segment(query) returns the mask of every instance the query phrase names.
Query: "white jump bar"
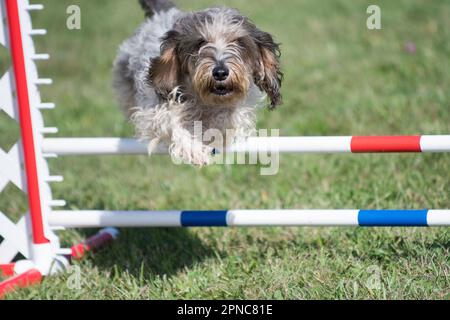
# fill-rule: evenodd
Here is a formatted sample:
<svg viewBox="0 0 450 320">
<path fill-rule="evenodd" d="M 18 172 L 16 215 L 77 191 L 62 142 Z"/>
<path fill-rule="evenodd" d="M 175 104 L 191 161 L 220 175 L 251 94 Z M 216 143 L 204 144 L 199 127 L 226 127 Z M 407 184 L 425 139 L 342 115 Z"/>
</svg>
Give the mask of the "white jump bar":
<svg viewBox="0 0 450 320">
<path fill-rule="evenodd" d="M 395 152 L 450 152 L 450 135 L 428 135 L 426 136 L 348 136 L 274 137 L 252 137 L 243 143 L 239 143 L 231 147 L 227 152 L 255 152 L 268 151 L 286 153 L 371 153 L 378 152 L 382 153 Z M 147 154 L 146 145 L 134 139 L 118 138 L 47 138 L 43 140 L 42 152 L 60 155 L 106 155 L 129 154 Z M 154 153 L 160 154 L 167 153 L 167 148 L 160 145 Z"/>
</svg>

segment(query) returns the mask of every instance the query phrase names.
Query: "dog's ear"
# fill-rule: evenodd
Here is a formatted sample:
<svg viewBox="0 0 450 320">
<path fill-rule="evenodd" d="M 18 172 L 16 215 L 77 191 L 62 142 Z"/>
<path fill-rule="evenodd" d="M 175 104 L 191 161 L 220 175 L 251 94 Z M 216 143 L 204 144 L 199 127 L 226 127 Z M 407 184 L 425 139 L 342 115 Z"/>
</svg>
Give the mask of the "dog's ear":
<svg viewBox="0 0 450 320">
<path fill-rule="evenodd" d="M 268 33 L 262 31 L 253 26 L 251 30 L 250 34 L 259 49 L 259 59 L 257 59 L 254 74 L 254 80 L 256 85 L 262 90 L 266 92 L 270 100 L 269 109 L 273 109 L 282 103 L 282 96 L 280 91 L 283 74 L 280 68 L 280 51 L 279 44 L 275 43 L 273 37 Z"/>
<path fill-rule="evenodd" d="M 172 30 L 166 33 L 162 39 L 161 50 L 160 56 L 152 59 L 149 70 L 148 79 L 150 83 L 155 90 L 157 94 L 165 98 L 176 88 L 178 84 L 180 64 L 177 52 L 177 45 L 179 37 L 179 32 Z"/>
</svg>

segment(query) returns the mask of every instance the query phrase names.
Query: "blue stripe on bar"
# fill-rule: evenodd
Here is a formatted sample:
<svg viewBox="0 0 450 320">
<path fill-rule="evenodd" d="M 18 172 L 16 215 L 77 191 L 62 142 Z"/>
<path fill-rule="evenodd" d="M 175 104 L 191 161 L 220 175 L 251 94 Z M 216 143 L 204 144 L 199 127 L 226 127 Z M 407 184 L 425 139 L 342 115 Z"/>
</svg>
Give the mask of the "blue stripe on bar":
<svg viewBox="0 0 450 320">
<path fill-rule="evenodd" d="M 358 216 L 358 222 L 360 226 L 427 226 L 427 214 L 428 210 L 423 210 L 360 210 Z"/>
<path fill-rule="evenodd" d="M 224 211 L 217 210 L 213 211 L 191 211 L 181 211 L 181 224 L 183 227 L 220 226 L 227 226 L 226 220 L 227 212 L 226 210 Z"/>
</svg>

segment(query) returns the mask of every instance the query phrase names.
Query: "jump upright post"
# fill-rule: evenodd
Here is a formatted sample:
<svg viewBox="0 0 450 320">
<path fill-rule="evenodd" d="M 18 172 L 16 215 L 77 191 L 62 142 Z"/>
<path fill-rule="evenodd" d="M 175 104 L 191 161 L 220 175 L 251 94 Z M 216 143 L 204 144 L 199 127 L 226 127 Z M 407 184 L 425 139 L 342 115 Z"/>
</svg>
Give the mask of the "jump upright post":
<svg viewBox="0 0 450 320">
<path fill-rule="evenodd" d="M 346 209 L 330 210 L 314 210 L 278 209 L 272 210 L 241 210 L 237 209 L 209 211 L 194 210 L 155 211 L 55 210 L 56 207 L 64 207 L 66 201 L 52 198 L 51 184 L 64 180 L 60 175 L 50 175 L 47 158 L 60 156 L 95 155 L 145 154 L 147 150 L 144 144 L 132 139 L 112 138 L 46 138 L 45 134 L 56 133 L 58 129 L 45 127 L 41 110 L 54 108 L 54 104 L 41 102 L 39 86 L 52 83 L 50 79 L 39 79 L 34 60 L 49 59 L 48 54 L 35 53 L 32 37 L 46 34 L 45 30 L 34 30 L 28 11 L 44 9 L 42 5 L 30 4 L 28 0 L 6 0 L 0 2 L 0 43 L 10 49 L 13 67 L 0 79 L 0 109 L 20 124 L 22 139 L 8 151 L 0 150 L 0 192 L 10 181 L 28 195 L 29 209 L 16 224 L 4 213 L 0 212 L 0 236 L 4 239 L 0 244 L 0 276 L 10 277 L 0 284 L 0 297 L 15 288 L 39 282 L 43 276 L 64 270 L 71 260 L 83 257 L 85 253 L 102 247 L 118 237 L 118 230 L 112 227 L 176 227 L 261 226 L 450 226 L 450 210 L 350 210 Z M 418 135 L 414 136 L 356 136 L 334 137 L 280 137 L 252 138 L 231 147 L 227 152 L 257 152 L 262 151 L 299 153 L 450 152 L 450 135 Z M 70 228 L 86 228 L 107 227 L 94 236 L 69 248 L 61 248 L 56 232 Z M 26 259 L 17 261 L 15 257 L 20 253 Z M 161 146 L 156 153 L 166 153 L 165 149 Z"/>
</svg>

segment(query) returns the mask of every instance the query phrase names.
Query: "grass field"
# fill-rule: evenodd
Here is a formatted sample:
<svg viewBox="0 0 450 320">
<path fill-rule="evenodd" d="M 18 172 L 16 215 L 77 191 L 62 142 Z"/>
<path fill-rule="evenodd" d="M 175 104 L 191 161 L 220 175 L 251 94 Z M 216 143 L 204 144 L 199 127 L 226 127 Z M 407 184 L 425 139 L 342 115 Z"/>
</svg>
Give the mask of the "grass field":
<svg viewBox="0 0 450 320">
<path fill-rule="evenodd" d="M 450 232 L 448 228 L 423 229 L 417 228 L 252 228 L 246 229 L 195 228 L 191 229 L 123 229 L 120 238 L 111 248 L 76 264 L 81 270 L 80 287 L 73 289 L 76 272 L 46 278 L 42 285 L 9 295 L 14 299 L 162 299 L 195 298 L 298 299 L 450 299 Z M 273 33 L 282 45 L 282 63 L 285 74 L 283 106 L 274 112 L 259 110 L 258 128 L 279 128 L 282 135 L 450 134 L 450 7 L 447 0 L 421 1 L 377 1 L 382 13 L 382 30 L 371 31 L 366 28 L 366 9 L 371 1 L 253 0 L 220 2 L 239 8 L 262 28 Z M 55 199 L 67 199 L 67 209 L 180 209 L 279 208 L 450 208 L 450 154 L 392 155 L 282 155 L 277 176 L 260 176 L 258 166 L 214 166 L 198 169 L 187 166 L 174 166 L 167 156 L 143 156 L 63 158 L 51 160 L 51 173 L 64 175 L 65 181 L 54 186 Z M 39 63 L 40 75 L 54 78 L 54 85 L 43 89 L 43 98 L 57 103 L 57 109 L 45 112 L 46 124 L 59 127 L 59 136 L 133 136 L 133 128 L 123 120 L 111 88 L 111 67 L 118 45 L 142 22 L 142 13 L 135 1 L 107 0 L 45 0 L 46 11 L 33 14 L 34 26 L 47 28 L 50 34 L 35 40 L 40 52 L 51 52 L 51 61 Z M 26 209 L 25 200 L 11 185 L 0 196 L 0 209 L 16 215 Z M 0 113 L 0 146 L 11 146 L 19 131 Z M 66 28 L 66 6 L 78 3 L 82 14 L 82 29 L 71 31 Z M 96 231 L 75 230 L 61 233 L 64 244 L 71 244 Z M 215 3 L 209 0 L 178 1 L 184 9 L 198 9 Z M 417 49 L 413 54 L 405 52 L 404 45 L 415 42 Z M 1 71 L 7 63 L 2 53 Z"/>
</svg>

